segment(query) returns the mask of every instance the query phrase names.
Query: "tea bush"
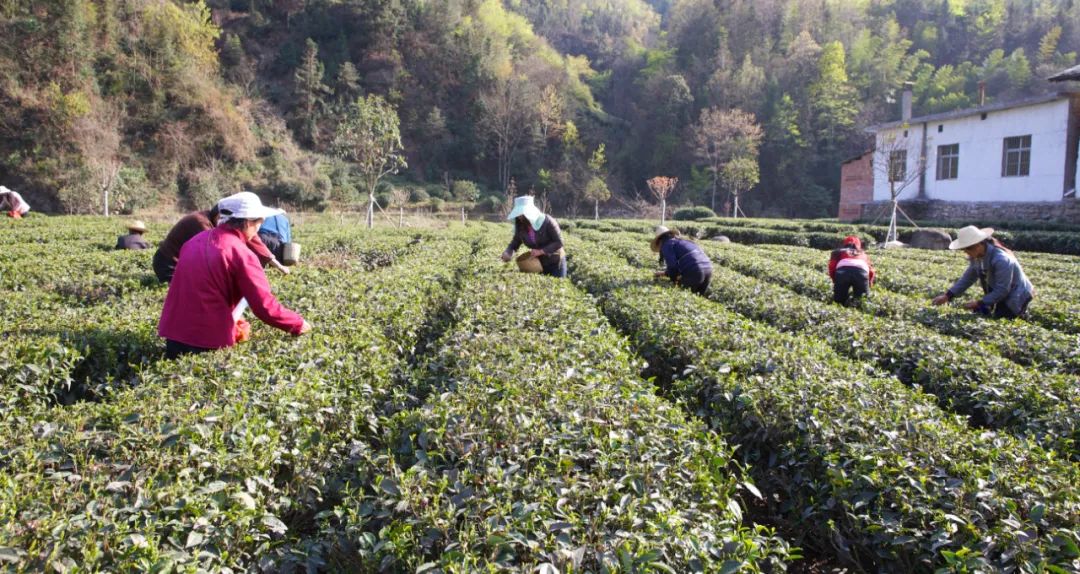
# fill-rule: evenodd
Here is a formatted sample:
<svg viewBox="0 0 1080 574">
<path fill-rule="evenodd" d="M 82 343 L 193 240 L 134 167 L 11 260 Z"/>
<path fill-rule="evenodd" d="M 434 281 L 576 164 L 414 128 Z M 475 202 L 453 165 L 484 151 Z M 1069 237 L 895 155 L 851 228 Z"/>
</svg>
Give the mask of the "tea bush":
<svg viewBox="0 0 1080 574">
<path fill-rule="evenodd" d="M 1078 479 L 1076 466 L 1045 450 L 1005 435 L 975 431 L 936 406 L 934 399 L 858 362 L 841 358 L 825 344 L 812 338 L 780 333 L 683 290 L 656 286 L 647 271 L 630 266 L 598 238 L 596 247 L 573 241 L 573 279 L 598 295 L 605 314 L 631 338 L 664 386 L 733 441 L 770 498 L 773 510 L 785 516 L 792 530 L 806 532 L 805 543 L 870 570 L 931 571 L 938 568 L 962 568 L 971 570 L 1068 571 L 1080 566 L 1076 525 L 1080 515 L 1080 497 L 1072 485 Z"/>
</svg>

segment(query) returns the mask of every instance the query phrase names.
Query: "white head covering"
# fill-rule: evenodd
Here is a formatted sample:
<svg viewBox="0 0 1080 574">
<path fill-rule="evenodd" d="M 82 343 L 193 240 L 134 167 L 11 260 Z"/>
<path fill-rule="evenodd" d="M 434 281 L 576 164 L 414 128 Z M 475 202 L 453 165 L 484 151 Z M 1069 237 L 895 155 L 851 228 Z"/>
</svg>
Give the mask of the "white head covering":
<svg viewBox="0 0 1080 574">
<path fill-rule="evenodd" d="M 514 206 L 511 212 L 507 215 L 507 220 L 513 221 L 519 216 L 524 216 L 530 223 L 534 230 L 539 230 L 545 220 L 546 216 L 540 209 L 535 206 L 533 196 L 519 196 L 514 199 Z"/>
<path fill-rule="evenodd" d="M 220 215 L 219 224 L 232 219 L 263 219 L 284 213 L 284 210 L 272 208 L 264 206 L 258 196 L 250 192 L 241 192 L 221 199 L 217 205 Z"/>
<path fill-rule="evenodd" d="M 964 249 L 977 244 L 991 237 L 994 232 L 994 228 L 984 228 L 980 229 L 972 225 L 957 230 L 957 239 L 950 243 L 949 249 L 954 250 Z"/>
<path fill-rule="evenodd" d="M 664 235 L 673 232 L 667 226 L 659 225 L 654 228 L 654 237 L 650 244 L 652 251 L 659 252 L 660 248 L 659 240 Z M 672 235 L 679 237 L 679 232 L 676 229 Z"/>
</svg>

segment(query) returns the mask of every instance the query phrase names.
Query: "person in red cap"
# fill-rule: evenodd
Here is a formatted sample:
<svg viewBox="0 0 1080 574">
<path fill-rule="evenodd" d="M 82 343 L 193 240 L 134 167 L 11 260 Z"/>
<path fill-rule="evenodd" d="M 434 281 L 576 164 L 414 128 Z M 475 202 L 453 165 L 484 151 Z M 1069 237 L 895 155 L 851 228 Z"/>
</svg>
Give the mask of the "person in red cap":
<svg viewBox="0 0 1080 574">
<path fill-rule="evenodd" d="M 828 272 L 834 286 L 833 301 L 839 304 L 847 305 L 852 295 L 856 298 L 863 297 L 867 295 L 875 280 L 875 271 L 868 257 L 862 247 L 861 240 L 855 236 L 847 236 L 843 241 L 840 247 L 832 252 L 829 263 Z"/>
<path fill-rule="evenodd" d="M 242 300 L 247 302 L 257 318 L 270 325 L 294 335 L 301 335 L 312 328 L 299 314 L 282 306 L 272 293 L 264 271 L 250 244 L 264 218 L 281 212 L 262 205 L 258 197 L 248 191 L 223 199 L 218 205 L 222 220 L 217 227 L 201 232 L 183 244 L 165 301 L 159 323 L 158 335 L 166 340 L 166 357 L 172 358 L 189 353 L 196 353 L 233 346 L 247 335 L 237 328 L 236 312 Z"/>
</svg>

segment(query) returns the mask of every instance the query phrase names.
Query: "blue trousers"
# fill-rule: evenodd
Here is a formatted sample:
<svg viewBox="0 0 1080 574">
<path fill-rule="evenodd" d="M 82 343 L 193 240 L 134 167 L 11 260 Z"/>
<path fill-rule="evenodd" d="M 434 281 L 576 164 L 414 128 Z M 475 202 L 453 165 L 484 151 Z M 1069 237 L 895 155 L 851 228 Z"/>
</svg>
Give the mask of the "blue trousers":
<svg viewBox="0 0 1080 574">
<path fill-rule="evenodd" d="M 567 275 L 567 266 L 565 257 L 559 257 L 558 262 L 557 263 L 545 264 L 542 265 L 543 270 L 543 274 L 559 278 L 565 278 Z"/>
</svg>

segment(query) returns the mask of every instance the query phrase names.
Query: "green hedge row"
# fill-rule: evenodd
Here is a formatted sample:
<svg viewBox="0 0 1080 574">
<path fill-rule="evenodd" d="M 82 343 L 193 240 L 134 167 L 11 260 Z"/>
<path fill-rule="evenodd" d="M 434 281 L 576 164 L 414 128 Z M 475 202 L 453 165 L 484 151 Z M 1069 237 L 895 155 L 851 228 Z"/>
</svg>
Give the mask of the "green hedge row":
<svg viewBox="0 0 1080 574">
<path fill-rule="evenodd" d="M 790 290 L 805 282 L 806 268 L 789 266 L 769 259 L 749 257 L 725 246 L 705 246 L 706 251 L 717 260 L 709 296 L 742 314 L 763 321 L 784 331 L 798 332 L 832 346 L 838 352 L 864 362 L 874 364 L 907 383 L 917 385 L 936 395 L 942 407 L 971 417 L 975 425 L 1004 430 L 1030 438 L 1075 459 L 1080 459 L 1080 409 L 1080 390 L 1071 376 L 1043 373 L 1014 364 L 997 355 L 992 348 L 937 333 L 923 325 L 872 316 L 832 304 L 825 298 L 809 299 Z M 643 266 L 656 260 L 634 237 L 607 236 L 604 243 Z"/>
<path fill-rule="evenodd" d="M 607 316 L 628 335 L 672 393 L 741 447 L 737 452 L 753 467 L 760 487 L 776 495 L 771 508 L 806 533 L 806 542 L 868 570 L 926 572 L 938 570 L 971 571 L 1066 572 L 1080 568 L 1080 504 L 1074 486 L 1080 478 L 1077 468 L 1039 448 L 1004 435 L 973 431 L 935 406 L 934 399 L 848 359 L 840 358 L 822 343 L 803 336 L 781 334 L 683 290 L 654 286 L 650 272 L 630 267 L 601 240 L 594 243 L 572 242 L 574 280 L 596 293 Z"/>
<path fill-rule="evenodd" d="M 228 351 L 156 363 L 141 369 L 134 386 L 118 388 L 98 401 L 51 408 L 26 408 L 6 413 L 0 432 L 0 548 L 6 569 L 17 571 L 220 571 L 255 570 L 290 539 L 301 538 L 313 528 L 313 516 L 332 505 L 343 475 L 357 475 L 356 468 L 378 469 L 381 429 L 404 401 L 396 381 L 426 322 L 453 290 L 454 268 L 464 268 L 472 250 L 470 242 L 447 239 L 418 252 L 407 268 L 394 266 L 371 274 L 303 267 L 277 286 L 280 299 L 312 319 L 316 327 L 312 334 L 294 340 L 257 323 L 251 341 Z"/>
<path fill-rule="evenodd" d="M 418 365 L 410 385 L 429 398 L 422 408 L 398 415 L 386 433 L 397 462 L 370 487 L 353 489 L 325 520 L 317 560 L 335 570 L 366 571 L 676 572 L 777 571 L 798 555 L 766 528 L 746 526 L 744 498 L 755 500 L 758 491 L 731 459 L 731 449 L 673 405 L 653 395 L 651 385 L 636 376 L 640 363 L 587 297 L 567 281 L 498 271 L 495 264 L 480 259 L 453 306 L 451 325 Z M 496 254 L 502 241 L 492 241 L 486 250 Z"/>
<path fill-rule="evenodd" d="M 992 321 L 954 305 L 935 307 L 930 304 L 930 297 L 920 290 L 910 295 L 890 291 L 879 281 L 877 287 L 858 309 L 870 315 L 921 324 L 940 333 L 987 344 L 998 354 L 1022 365 L 1036 367 L 1041 371 L 1080 375 L 1080 349 L 1075 335 L 1046 328 L 1028 321 L 1016 320 Z M 827 261 L 822 253 L 791 250 L 767 250 L 728 244 L 722 251 L 710 248 L 710 252 L 731 267 L 767 281 L 781 285 L 820 301 L 829 301 L 832 296 L 832 284 L 827 275 Z M 891 271 L 877 254 L 871 254 L 880 276 Z M 911 272 L 925 272 L 928 264 L 920 264 Z M 978 297 L 974 292 L 964 299 Z"/>
</svg>

